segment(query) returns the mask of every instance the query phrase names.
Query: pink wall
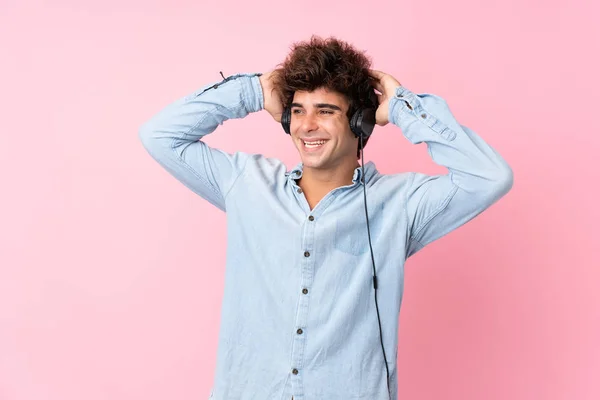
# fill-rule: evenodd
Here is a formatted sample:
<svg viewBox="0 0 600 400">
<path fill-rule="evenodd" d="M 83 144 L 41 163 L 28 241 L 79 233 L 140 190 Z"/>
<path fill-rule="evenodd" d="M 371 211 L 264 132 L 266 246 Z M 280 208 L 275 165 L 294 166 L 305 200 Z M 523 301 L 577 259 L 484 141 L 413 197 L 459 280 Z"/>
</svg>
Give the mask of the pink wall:
<svg viewBox="0 0 600 400">
<path fill-rule="evenodd" d="M 509 161 L 515 172 L 515 185 L 507 197 L 472 222 L 434 244 L 408 261 L 399 350 L 400 399 L 589 400 L 600 398 L 600 278 L 598 190 L 599 116 L 598 3 L 590 1 L 391 1 L 368 7 L 341 1 L 266 2 L 262 0 L 205 2 L 195 1 L 38 1 L 0 0 L 0 108 L 2 124 L 0 135 L 0 400 L 59 400 L 206 399 L 212 384 L 223 279 L 225 216 L 166 174 L 148 156 L 137 138 L 137 128 L 162 106 L 212 80 L 241 71 L 266 71 L 282 60 L 292 42 L 308 38 L 310 34 L 337 35 L 368 51 L 377 68 L 391 73 L 415 92 L 434 92 L 446 98 L 458 119 L 481 134 Z M 207 141 L 226 150 L 254 151 L 280 158 L 290 165 L 299 160 L 291 143 L 265 111 L 225 125 Z M 411 169 L 438 173 L 423 146 L 413 146 L 390 124 L 373 137 L 364 155 L 386 174 Z M 210 225 L 215 232 L 207 236 L 202 227 Z"/>
</svg>

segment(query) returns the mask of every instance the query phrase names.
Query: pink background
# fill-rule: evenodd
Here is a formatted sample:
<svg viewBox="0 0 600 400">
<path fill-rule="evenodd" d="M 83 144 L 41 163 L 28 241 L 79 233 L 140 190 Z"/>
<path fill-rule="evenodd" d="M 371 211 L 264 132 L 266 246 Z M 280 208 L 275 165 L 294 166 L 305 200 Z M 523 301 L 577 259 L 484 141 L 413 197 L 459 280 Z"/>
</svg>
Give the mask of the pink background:
<svg viewBox="0 0 600 400">
<path fill-rule="evenodd" d="M 137 137 L 139 126 L 165 105 L 207 83 L 238 72 L 267 71 L 283 59 L 293 41 L 307 39 L 311 34 L 336 35 L 367 51 L 377 68 L 390 73 L 413 91 L 435 93 L 445 97 L 460 122 L 476 130 L 507 159 L 515 171 L 514 189 L 490 210 L 408 261 L 399 350 L 399 399 L 504 399 L 593 400 L 600 398 L 600 278 L 598 190 L 599 99 L 597 2 L 495 0 L 380 1 L 375 5 L 337 1 L 268 2 L 264 1 L 40 1 L 0 0 L 0 114 L 0 184 L 0 400 L 58 400 L 207 399 L 213 379 L 225 258 L 225 216 L 168 175 L 146 153 Z M 258 152 L 282 159 L 289 167 L 299 160 L 295 148 L 265 111 L 226 124 L 206 141 L 225 150 Z M 431 163 L 424 146 L 412 146 L 393 125 L 378 130 L 364 153 L 384 173 L 416 170 L 432 173 L 444 171 Z"/>
</svg>

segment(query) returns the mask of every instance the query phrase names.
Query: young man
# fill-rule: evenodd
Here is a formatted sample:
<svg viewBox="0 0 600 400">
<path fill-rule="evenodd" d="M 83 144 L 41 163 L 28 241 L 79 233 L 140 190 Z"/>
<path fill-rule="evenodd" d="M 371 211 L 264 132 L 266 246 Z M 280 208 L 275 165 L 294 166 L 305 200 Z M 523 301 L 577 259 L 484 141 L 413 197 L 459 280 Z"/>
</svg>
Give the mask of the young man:
<svg viewBox="0 0 600 400">
<path fill-rule="evenodd" d="M 269 400 L 396 399 L 397 387 L 396 365 L 399 312 L 402 298 L 405 260 L 426 245 L 466 223 L 501 198 L 512 186 L 512 171 L 503 159 L 471 129 L 456 122 L 443 98 L 430 94 L 414 94 L 390 75 L 372 69 L 365 55 L 335 38 L 324 39 L 313 37 L 310 41 L 296 44 L 281 67 L 266 74 L 238 74 L 204 87 L 172 103 L 140 128 L 140 139 L 151 156 L 179 181 L 227 214 L 227 262 L 216 375 L 210 398 L 217 400 Z M 372 161 L 360 168 L 357 157 L 360 141 L 350 128 L 349 120 L 357 110 L 376 106 L 376 124 L 382 126 L 391 121 L 411 143 L 426 143 L 433 161 L 447 168 L 447 174 L 432 176 L 414 172 L 386 175 L 379 173 Z M 290 171 L 277 159 L 241 152 L 229 153 L 209 146 L 201 140 L 225 121 L 265 109 L 280 123 L 285 107 L 291 107 L 289 132 L 302 160 Z M 257 140 L 269 140 L 265 133 L 249 132 Z M 210 226 L 200 227 L 199 234 L 210 238 Z M 381 93 L 374 105 L 373 88 Z M 373 274 L 375 267 L 377 279 L 376 297 Z M 368 231 L 365 212 L 368 208 Z"/>
</svg>

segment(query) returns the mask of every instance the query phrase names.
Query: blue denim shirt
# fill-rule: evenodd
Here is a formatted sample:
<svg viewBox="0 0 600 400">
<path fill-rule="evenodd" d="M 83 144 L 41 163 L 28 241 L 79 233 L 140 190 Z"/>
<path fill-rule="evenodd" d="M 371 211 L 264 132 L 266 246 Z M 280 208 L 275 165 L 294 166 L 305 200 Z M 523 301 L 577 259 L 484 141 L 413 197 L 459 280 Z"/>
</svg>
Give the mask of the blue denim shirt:
<svg viewBox="0 0 600 400">
<path fill-rule="evenodd" d="M 331 190 L 312 210 L 296 181 L 303 173 L 301 162 L 290 170 L 278 159 L 242 152 L 228 153 L 201 141 L 227 119 L 240 118 L 264 108 L 264 100 L 258 74 L 242 73 L 205 86 L 165 107 L 140 128 L 139 136 L 148 153 L 174 177 L 207 201 L 227 213 L 227 242 L 225 283 L 215 378 L 210 397 L 216 400 L 310 400 L 352 399 L 388 400 L 386 376 L 373 293 L 372 264 L 367 235 L 360 167 L 355 170 L 352 184 Z M 366 163 L 364 168 L 371 235 L 378 280 L 377 294 L 390 377 L 391 397 L 395 400 L 397 393 L 397 348 L 399 313 L 402 299 L 405 260 L 428 244 L 471 220 L 508 192 L 512 186 L 512 171 L 502 157 L 469 128 L 458 123 L 442 98 L 432 94 L 416 94 L 400 85 L 389 102 L 389 119 L 411 143 L 425 143 L 434 162 L 447 168 L 447 174 L 433 176 L 414 172 L 380 174 L 373 162 Z M 201 226 L 203 235 L 210 236 L 211 226 Z M 198 260 L 199 268 L 221 268 L 217 265 L 204 265 Z"/>
</svg>

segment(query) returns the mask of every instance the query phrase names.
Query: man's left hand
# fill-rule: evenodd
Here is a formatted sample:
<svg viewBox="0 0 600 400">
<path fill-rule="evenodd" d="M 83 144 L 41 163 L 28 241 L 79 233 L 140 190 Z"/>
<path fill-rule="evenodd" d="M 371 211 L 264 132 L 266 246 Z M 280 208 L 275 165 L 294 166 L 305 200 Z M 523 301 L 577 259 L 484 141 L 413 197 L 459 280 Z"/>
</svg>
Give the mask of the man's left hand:
<svg viewBox="0 0 600 400">
<path fill-rule="evenodd" d="M 392 76 L 383 72 L 371 69 L 370 72 L 371 76 L 375 78 L 373 85 L 375 89 L 382 94 L 377 94 L 379 105 L 376 111 L 376 124 L 382 126 L 388 124 L 389 120 L 388 112 L 389 106 L 389 99 L 395 95 L 396 88 L 401 85 L 399 81 Z"/>
</svg>

